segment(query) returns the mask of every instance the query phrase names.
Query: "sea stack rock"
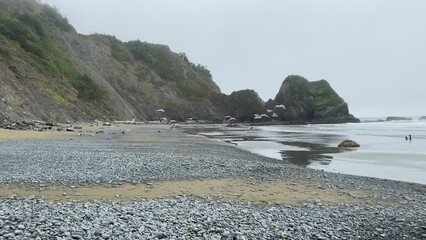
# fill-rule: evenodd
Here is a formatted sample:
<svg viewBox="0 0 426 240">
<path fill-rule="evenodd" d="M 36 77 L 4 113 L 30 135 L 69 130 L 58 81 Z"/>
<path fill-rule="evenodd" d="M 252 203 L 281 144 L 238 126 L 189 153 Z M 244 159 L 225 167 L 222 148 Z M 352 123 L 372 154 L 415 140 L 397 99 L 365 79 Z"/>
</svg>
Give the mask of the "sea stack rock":
<svg viewBox="0 0 426 240">
<path fill-rule="evenodd" d="M 301 76 L 295 75 L 289 75 L 283 82 L 280 89 L 273 102 L 278 105 L 285 105 L 285 110 L 279 112 L 279 117 L 282 121 L 286 121 L 292 123 L 336 123 L 359 122 L 359 120 L 349 113 L 348 104 L 334 91 L 326 80 L 322 80 L 311 82 Z"/>
<path fill-rule="evenodd" d="M 237 91 L 232 92 L 229 96 L 224 97 L 223 103 L 222 105 L 227 113 L 228 114 L 235 117 L 238 122 L 242 122 L 251 121 L 255 114 L 262 114 L 266 112 L 265 104 L 264 103 L 256 91 L 248 89 Z"/>
<path fill-rule="evenodd" d="M 390 116 L 386 118 L 386 121 L 409 121 L 413 119 L 406 117 L 405 117 Z"/>
</svg>

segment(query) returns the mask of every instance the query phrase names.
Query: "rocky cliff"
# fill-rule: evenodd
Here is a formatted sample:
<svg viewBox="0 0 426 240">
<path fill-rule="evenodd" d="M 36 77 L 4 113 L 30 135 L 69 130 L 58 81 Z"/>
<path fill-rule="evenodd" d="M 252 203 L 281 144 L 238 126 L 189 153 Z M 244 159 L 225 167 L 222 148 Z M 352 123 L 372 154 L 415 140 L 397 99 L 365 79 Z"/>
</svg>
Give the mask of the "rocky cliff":
<svg viewBox="0 0 426 240">
<path fill-rule="evenodd" d="M 211 74 L 204 66 L 191 63 L 184 54 L 173 53 L 167 46 L 138 41 L 122 42 L 112 36 L 101 35 L 97 34 L 88 36 L 78 34 L 70 24 L 54 9 L 31 0 L 0 0 L 0 91 L 0 114 L 2 118 L 17 119 L 39 119 L 49 121 L 62 121 L 90 120 L 95 118 L 129 120 L 133 118 L 137 120 L 152 120 L 165 116 L 176 119 L 181 119 L 194 116 L 207 119 L 222 117 L 224 113 L 212 103 L 212 99 L 222 94 L 219 88 L 213 81 Z M 164 112 L 156 111 L 164 108 Z"/>
<path fill-rule="evenodd" d="M 163 117 L 170 119 L 181 120 L 192 117 L 220 122 L 225 115 L 231 115 L 241 121 L 253 121 L 255 117 L 263 121 L 278 118 L 265 110 L 265 104 L 254 90 L 235 91 L 229 96 L 222 93 L 205 66 L 190 62 L 185 54 L 172 52 L 168 46 L 138 41 L 123 42 L 112 36 L 99 34 L 87 35 L 80 35 L 56 9 L 34 0 L 0 0 L 0 119 L 19 120 L 41 120 L 50 122 L 85 121 L 96 119 L 115 120 L 134 120 L 138 121 L 157 120 Z M 301 77 L 290 76 L 285 81 L 273 103 L 283 104 L 288 108 L 278 110 L 280 120 L 294 122 L 304 121 L 321 122 L 343 122 L 356 120 L 348 112 L 347 104 L 337 95 L 325 81 L 310 83 Z"/>
<path fill-rule="evenodd" d="M 333 123 L 356 122 L 360 122 L 353 115 L 349 114 L 348 105 L 331 87 L 327 81 L 323 80 L 311 82 L 301 76 L 291 75 L 284 80 L 279 91 L 274 100 L 267 101 L 268 108 L 274 107 L 279 119 L 283 121 L 294 123 L 303 123 L 307 122 L 318 123 Z"/>
</svg>

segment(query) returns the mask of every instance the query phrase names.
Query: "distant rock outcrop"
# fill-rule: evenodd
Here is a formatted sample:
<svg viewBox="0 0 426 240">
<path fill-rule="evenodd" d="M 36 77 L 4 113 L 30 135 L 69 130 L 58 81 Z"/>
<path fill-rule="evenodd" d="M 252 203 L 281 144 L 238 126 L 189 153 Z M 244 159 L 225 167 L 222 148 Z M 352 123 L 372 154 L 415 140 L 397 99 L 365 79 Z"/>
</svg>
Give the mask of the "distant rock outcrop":
<svg viewBox="0 0 426 240">
<path fill-rule="evenodd" d="M 265 105 L 263 101 L 259 96 L 257 92 L 253 90 L 245 89 L 247 90 L 234 91 L 228 96 L 224 95 L 217 99 L 216 104 L 228 114 L 233 117 L 239 122 L 248 122 L 253 121 L 254 114 L 262 114 L 266 113 Z"/>
<path fill-rule="evenodd" d="M 406 117 L 404 117 L 390 116 L 388 117 L 387 117 L 385 121 L 408 121 L 413 119 Z"/>
<path fill-rule="evenodd" d="M 307 122 L 318 123 L 334 123 L 359 122 L 359 120 L 349 113 L 348 106 L 346 102 L 333 90 L 327 81 L 323 80 L 311 82 L 301 76 L 291 75 L 286 78 L 282 84 L 280 89 L 273 102 L 269 101 L 266 103 L 269 105 L 283 105 L 286 107 L 277 112 L 281 120 L 293 123 L 303 123 Z"/>
</svg>

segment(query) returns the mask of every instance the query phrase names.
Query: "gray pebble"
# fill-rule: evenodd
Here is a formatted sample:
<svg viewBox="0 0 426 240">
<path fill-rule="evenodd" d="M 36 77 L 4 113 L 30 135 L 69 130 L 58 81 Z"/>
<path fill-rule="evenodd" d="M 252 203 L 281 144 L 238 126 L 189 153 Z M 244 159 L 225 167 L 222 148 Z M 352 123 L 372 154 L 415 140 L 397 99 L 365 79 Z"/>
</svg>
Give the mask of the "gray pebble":
<svg viewBox="0 0 426 240">
<path fill-rule="evenodd" d="M 155 180 L 215 179 L 222 178 L 297 179 L 319 181 L 327 179 L 327 183 L 337 189 L 354 188 L 373 190 L 385 199 L 399 198 L 407 203 L 400 207 L 341 204 L 337 205 L 322 204 L 320 200 L 300 206 L 290 206 L 228 203 L 209 198 L 199 202 L 183 196 L 172 200 L 147 200 L 132 202 L 100 201 L 83 202 L 75 201 L 47 203 L 32 196 L 20 200 L 16 195 L 0 200 L 0 232 L 5 239 L 31 235 L 31 239 L 48 239 L 54 234 L 59 238 L 111 239 L 165 238 L 172 239 L 276 239 L 375 239 L 380 237 L 390 239 L 417 239 L 424 236 L 424 222 L 426 218 L 424 186 L 399 182 L 329 173 L 325 174 L 316 170 L 302 168 L 272 159 L 255 155 L 229 146 L 188 143 L 179 144 L 163 143 L 123 143 L 113 139 L 105 141 L 76 140 L 72 141 L 46 140 L 0 143 L 0 165 L 8 168 L 0 168 L 0 184 L 26 184 L 45 189 L 51 184 L 67 186 L 109 184 L 120 184 L 124 182 L 149 182 Z"/>
</svg>

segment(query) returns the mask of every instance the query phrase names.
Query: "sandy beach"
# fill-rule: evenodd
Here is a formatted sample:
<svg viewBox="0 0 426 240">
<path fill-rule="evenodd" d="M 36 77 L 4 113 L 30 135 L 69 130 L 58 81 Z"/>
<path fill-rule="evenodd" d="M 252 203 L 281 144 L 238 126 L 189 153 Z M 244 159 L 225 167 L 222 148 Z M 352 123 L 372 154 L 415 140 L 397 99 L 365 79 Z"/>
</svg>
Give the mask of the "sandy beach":
<svg viewBox="0 0 426 240">
<path fill-rule="evenodd" d="M 327 188 L 315 182 L 290 180 L 286 181 L 280 180 L 274 180 L 264 181 L 257 179 L 208 179 L 206 180 L 168 181 L 151 181 L 144 183 L 129 183 L 117 185 L 112 187 L 100 186 L 74 187 L 52 186 L 47 186 L 41 191 L 37 188 L 33 188 L 14 186 L 0 186 L 0 191 L 3 196 L 11 196 L 15 195 L 20 198 L 26 198 L 30 196 L 42 198 L 48 201 L 66 201 L 77 200 L 90 201 L 94 200 L 123 201 L 136 201 L 144 199 L 156 199 L 167 198 L 172 199 L 179 196 L 188 196 L 195 199 L 204 199 L 208 197 L 214 197 L 222 201 L 247 202 L 262 204 L 266 204 L 271 203 L 283 205 L 300 205 L 306 203 L 320 202 L 324 204 L 333 204 L 342 203 L 346 204 L 375 203 L 379 203 L 392 206 L 392 202 L 376 199 L 373 191 L 348 189 L 335 189 Z M 358 199 L 353 197 L 358 195 Z"/>
<path fill-rule="evenodd" d="M 70 132 L 57 132 L 51 131 L 47 132 L 29 131 L 21 131 L 2 129 L 0 127 L 0 142 L 7 141 L 23 140 L 40 139 L 61 139 L 69 137 L 76 135 Z"/>
<path fill-rule="evenodd" d="M 98 230 L 110 238 L 119 238 L 105 227 L 94 227 L 107 216 L 98 216 L 98 209 L 116 206 L 112 212 L 135 219 L 135 215 L 122 210 L 136 205 L 141 214 L 152 214 L 152 208 L 161 209 L 162 215 L 153 215 L 137 224 L 139 229 L 131 234 L 126 230 L 128 237 L 135 238 L 146 236 L 166 238 L 184 239 L 184 235 L 191 239 L 199 239 L 207 237 L 229 239 L 239 236 L 243 239 L 261 239 L 273 232 L 279 238 L 302 238 L 335 239 L 344 237 L 379 238 L 395 237 L 403 239 L 421 239 L 425 233 L 424 218 L 426 214 L 426 198 L 424 185 L 339 174 L 303 168 L 251 153 L 237 148 L 232 145 L 197 135 L 184 133 L 182 128 L 174 128 L 169 125 L 128 125 L 96 126 L 92 124 L 80 124 L 81 129 L 71 132 L 40 132 L 0 130 L 0 210 L 0 219 L 9 219 L 10 214 L 25 215 L 28 205 L 41 209 L 43 219 L 63 207 L 78 214 L 87 212 L 92 220 L 77 223 L 61 210 L 56 221 L 65 222 L 66 229 L 48 226 L 49 232 L 17 232 L 10 221 L 6 224 L 11 228 L 0 228 L 0 236 L 10 234 L 43 238 L 53 233 L 59 237 L 72 237 L 75 231 L 77 236 L 95 237 Z M 188 214 L 192 211 L 204 216 L 209 208 L 215 209 L 212 218 L 216 220 L 226 218 L 220 226 L 223 231 L 212 230 L 212 225 L 206 220 L 197 220 L 200 231 L 194 231 L 187 229 L 184 218 L 191 219 Z M 247 218 L 246 212 L 264 216 L 245 221 L 244 228 L 228 225 L 240 218 Z M 268 209 L 272 207 L 280 211 L 275 223 L 258 227 L 258 223 L 271 218 L 273 213 Z M 378 216 L 370 219 L 369 227 L 364 226 L 364 216 L 376 211 Z M 295 222 L 307 229 L 302 231 L 290 226 Z M 185 215 L 181 220 L 175 219 L 177 211 Z M 37 221 L 29 222 L 17 220 L 36 227 Z M 91 227 L 86 230 L 80 230 L 83 223 Z M 345 213 L 356 211 L 356 218 Z M 340 231 L 345 227 L 351 226 L 350 230 Z M 391 219 L 405 219 L 402 223 Z M 160 219 L 167 224 L 156 224 Z M 120 228 L 127 229 L 127 225 L 123 223 Z M 334 213 L 341 217 L 333 218 Z M 55 218 L 51 224 L 55 225 Z"/>
</svg>

